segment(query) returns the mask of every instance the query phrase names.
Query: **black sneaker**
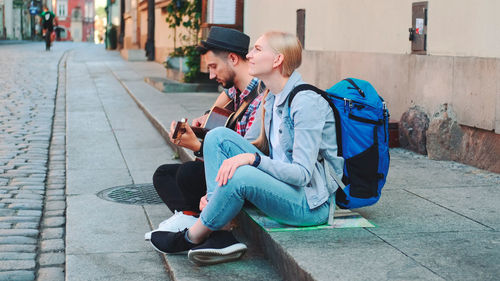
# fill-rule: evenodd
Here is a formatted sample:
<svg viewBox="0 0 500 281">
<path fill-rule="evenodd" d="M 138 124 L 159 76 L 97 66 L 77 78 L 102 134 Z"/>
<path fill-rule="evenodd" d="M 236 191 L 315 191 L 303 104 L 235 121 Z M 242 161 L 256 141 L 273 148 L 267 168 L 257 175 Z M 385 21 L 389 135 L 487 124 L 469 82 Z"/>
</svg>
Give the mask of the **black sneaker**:
<svg viewBox="0 0 500 281">
<path fill-rule="evenodd" d="M 242 257 L 247 249 L 246 245 L 237 241 L 231 232 L 227 231 L 214 231 L 205 242 L 198 246 L 192 248 L 188 253 L 188 258 L 193 262 L 200 265 L 205 265 L 221 263 L 236 260 Z"/>
<path fill-rule="evenodd" d="M 188 230 L 187 228 L 182 231 L 177 232 L 159 231 L 152 231 L 151 236 L 150 242 L 155 249 L 160 252 L 165 253 L 176 253 L 183 252 L 189 250 L 198 245 L 189 242 L 185 239 L 185 235 Z"/>
</svg>

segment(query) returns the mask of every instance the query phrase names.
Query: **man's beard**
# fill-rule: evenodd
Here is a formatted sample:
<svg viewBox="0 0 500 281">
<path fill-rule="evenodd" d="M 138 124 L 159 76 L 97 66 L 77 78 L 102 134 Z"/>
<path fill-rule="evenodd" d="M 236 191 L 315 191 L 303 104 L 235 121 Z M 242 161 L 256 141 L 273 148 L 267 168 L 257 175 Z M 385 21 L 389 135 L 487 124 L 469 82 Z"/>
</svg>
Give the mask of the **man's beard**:
<svg viewBox="0 0 500 281">
<path fill-rule="evenodd" d="M 236 75 L 234 71 L 231 71 L 228 76 L 227 81 L 226 79 L 222 85 L 224 88 L 228 89 L 234 86 L 234 80 Z"/>
<path fill-rule="evenodd" d="M 226 81 L 223 83 L 222 84 L 223 87 L 227 89 L 232 88 L 234 85 L 234 81 L 232 80 L 228 81 Z"/>
</svg>

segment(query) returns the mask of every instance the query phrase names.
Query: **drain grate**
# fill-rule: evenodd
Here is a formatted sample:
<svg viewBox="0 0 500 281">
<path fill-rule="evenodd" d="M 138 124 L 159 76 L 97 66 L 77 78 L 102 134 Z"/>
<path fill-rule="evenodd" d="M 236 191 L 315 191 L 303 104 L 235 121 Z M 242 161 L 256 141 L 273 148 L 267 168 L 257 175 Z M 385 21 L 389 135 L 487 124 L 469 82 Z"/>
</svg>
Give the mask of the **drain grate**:
<svg viewBox="0 0 500 281">
<path fill-rule="evenodd" d="M 128 204 L 134 204 L 138 205 L 149 204 L 161 204 L 164 202 L 159 198 L 153 184 L 134 184 L 109 188 L 99 192 L 97 196 L 105 200 L 121 203 Z"/>
</svg>

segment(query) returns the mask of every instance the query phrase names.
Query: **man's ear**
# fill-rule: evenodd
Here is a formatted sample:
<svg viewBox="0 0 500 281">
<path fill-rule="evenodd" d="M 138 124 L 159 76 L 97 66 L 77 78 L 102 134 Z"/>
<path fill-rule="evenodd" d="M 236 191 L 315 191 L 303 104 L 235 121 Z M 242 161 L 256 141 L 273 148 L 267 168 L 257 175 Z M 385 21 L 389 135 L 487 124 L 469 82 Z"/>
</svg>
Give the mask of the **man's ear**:
<svg viewBox="0 0 500 281">
<path fill-rule="evenodd" d="M 236 66 L 239 62 L 240 59 L 239 56 L 234 53 L 229 53 L 227 59 L 228 59 L 228 63 L 233 66 Z"/>
<path fill-rule="evenodd" d="M 274 59 L 273 64 L 273 68 L 278 68 L 282 66 L 284 59 L 284 58 L 283 54 L 280 53 L 279 55 L 278 53 Z"/>
</svg>

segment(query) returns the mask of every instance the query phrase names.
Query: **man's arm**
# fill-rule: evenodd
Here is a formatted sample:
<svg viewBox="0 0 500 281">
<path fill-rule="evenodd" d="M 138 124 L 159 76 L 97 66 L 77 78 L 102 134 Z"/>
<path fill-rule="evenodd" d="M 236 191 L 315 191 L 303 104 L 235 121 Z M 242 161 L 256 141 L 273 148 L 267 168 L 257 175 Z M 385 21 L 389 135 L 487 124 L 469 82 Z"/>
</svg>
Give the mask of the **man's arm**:
<svg viewBox="0 0 500 281">
<path fill-rule="evenodd" d="M 231 101 L 231 100 L 228 95 L 227 95 L 225 91 L 222 91 L 219 95 L 213 106 L 224 107 L 227 103 Z"/>
<path fill-rule="evenodd" d="M 224 90 L 222 91 L 214 103 L 212 107 L 216 106 L 220 107 L 224 107 L 227 103 L 231 101 L 231 100 Z M 193 119 L 192 124 L 194 126 L 198 127 L 202 126 L 207 116 L 206 114 L 197 118 Z"/>
</svg>

